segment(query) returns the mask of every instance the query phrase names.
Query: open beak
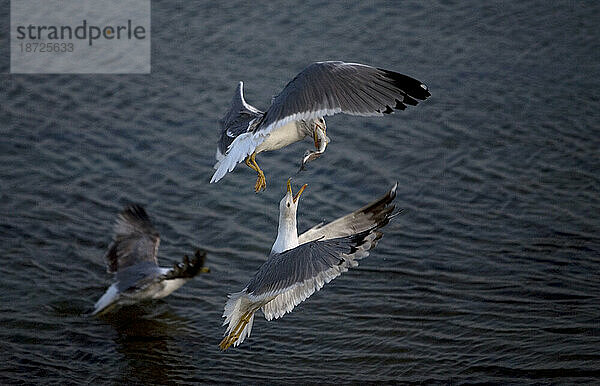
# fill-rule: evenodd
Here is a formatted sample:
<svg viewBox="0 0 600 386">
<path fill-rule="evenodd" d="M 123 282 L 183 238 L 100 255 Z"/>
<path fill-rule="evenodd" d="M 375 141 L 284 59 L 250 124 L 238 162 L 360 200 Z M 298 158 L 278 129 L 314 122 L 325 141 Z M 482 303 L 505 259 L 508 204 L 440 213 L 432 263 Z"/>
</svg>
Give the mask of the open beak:
<svg viewBox="0 0 600 386">
<path fill-rule="evenodd" d="M 293 198 L 293 201 L 295 204 L 302 193 L 308 185 L 306 184 L 304 184 L 296 194 Z"/>
<path fill-rule="evenodd" d="M 293 197 L 293 201 L 295 204 L 302 193 L 308 185 L 306 184 L 304 184 Z M 288 194 L 292 195 L 291 181 L 291 177 L 287 182 L 287 190 Z"/>
</svg>

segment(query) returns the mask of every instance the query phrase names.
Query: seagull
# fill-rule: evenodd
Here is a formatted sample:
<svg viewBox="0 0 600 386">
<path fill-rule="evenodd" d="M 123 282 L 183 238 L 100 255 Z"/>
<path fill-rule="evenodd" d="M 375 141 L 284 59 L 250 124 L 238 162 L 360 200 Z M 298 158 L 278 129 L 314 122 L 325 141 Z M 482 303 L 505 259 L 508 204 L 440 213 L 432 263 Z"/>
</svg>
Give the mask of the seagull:
<svg viewBox="0 0 600 386">
<path fill-rule="evenodd" d="M 209 272 L 208 268 L 203 267 L 206 253 L 198 250 L 191 260 L 186 254 L 181 263 L 175 264 L 173 268 L 163 268 L 158 266 L 157 255 L 160 239 L 158 234 L 143 207 L 135 203 L 126 207 L 119 215 L 115 223 L 113 240 L 105 256 L 108 273 L 114 273 L 114 282 L 105 293 L 95 304 L 93 315 L 104 313 L 119 305 L 133 304 L 143 300 L 163 298 L 172 293 L 200 272 Z"/>
<path fill-rule="evenodd" d="M 223 325 L 228 325 L 220 345 L 220 350 L 226 350 L 232 345 L 237 346 L 250 336 L 255 314 L 260 308 L 268 321 L 281 317 L 321 288 L 327 283 L 352 267 L 357 267 L 359 259 L 365 258 L 383 235 L 379 229 L 400 212 L 393 213 L 395 207 L 392 203 L 396 195 L 397 182 L 384 196 L 349 214 L 324 225 L 321 223 L 298 235 L 296 217 L 298 200 L 307 185 L 303 185 L 294 196 L 288 179 L 286 194 L 280 202 L 280 209 L 278 233 L 267 260 L 258 270 L 242 291 L 230 294 L 224 308 Z"/>
<path fill-rule="evenodd" d="M 239 82 L 228 112 L 220 121 L 221 131 L 216 154 L 215 172 L 209 183 L 217 182 L 234 169 L 238 163 L 245 161 L 246 165 L 256 171 L 258 175 L 255 187 L 257 193 L 266 187 L 266 179 L 255 158 L 257 154 L 282 148 L 310 136 L 313 138 L 316 151 L 307 151 L 302 161 L 302 170 L 306 163 L 320 157 L 330 141 L 326 134 L 326 125 L 323 117 L 340 113 L 364 116 L 378 116 L 391 113 L 395 110 L 404 110 L 407 105 L 417 105 L 418 100 L 425 100 L 431 95 L 426 85 L 420 81 L 399 73 L 362 64 L 333 61 L 312 63 L 286 85 L 282 91 L 272 99 L 270 106 L 265 113 L 245 102 L 243 91 L 243 82 Z"/>
</svg>

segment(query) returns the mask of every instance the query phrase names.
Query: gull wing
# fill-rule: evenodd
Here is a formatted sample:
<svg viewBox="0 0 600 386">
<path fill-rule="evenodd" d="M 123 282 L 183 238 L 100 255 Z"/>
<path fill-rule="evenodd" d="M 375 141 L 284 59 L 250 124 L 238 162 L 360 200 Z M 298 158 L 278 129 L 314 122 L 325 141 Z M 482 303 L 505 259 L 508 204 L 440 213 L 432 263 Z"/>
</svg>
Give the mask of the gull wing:
<svg viewBox="0 0 600 386">
<path fill-rule="evenodd" d="M 243 93 L 243 82 L 240 81 L 233 97 L 230 109 L 224 117 L 220 121 L 220 136 L 218 144 L 218 154 L 217 159 L 219 162 L 219 152 L 221 157 L 227 154 L 229 147 L 236 137 L 243 133 L 250 131 L 253 124 L 257 119 L 262 117 L 263 112 L 250 105 L 245 101 Z"/>
<path fill-rule="evenodd" d="M 323 223 L 316 225 L 305 232 L 299 235 L 299 243 L 303 244 L 315 240 L 324 240 L 346 236 L 362 232 L 375 227 L 381 227 L 387 224 L 390 218 L 400 213 L 392 214 L 395 208 L 392 202 L 396 196 L 397 182 L 387 193 L 378 199 L 347 215 L 324 225 Z"/>
<path fill-rule="evenodd" d="M 272 254 L 268 260 L 261 266 L 245 290 L 250 301 L 254 303 L 262 304 L 262 310 L 267 320 L 278 318 L 291 311 L 298 304 L 320 289 L 325 284 L 358 264 L 357 260 L 366 257 L 382 236 L 375 226 L 374 228 L 355 235 L 327 240 L 310 242 L 279 254 Z"/>
<path fill-rule="evenodd" d="M 239 83 L 231 103 L 231 107 L 227 114 L 220 120 L 221 128 L 221 132 L 217 148 L 216 157 L 217 161 L 214 166 L 215 172 L 210 181 L 212 183 L 219 181 L 226 173 L 233 170 L 237 164 L 243 160 L 247 155 L 251 154 L 254 150 L 264 139 L 263 137 L 248 141 L 248 136 L 253 137 L 252 130 L 260 121 L 264 113 L 247 103 L 244 98 L 243 93 L 243 81 Z"/>
<path fill-rule="evenodd" d="M 393 112 L 395 110 L 404 110 L 407 105 L 417 105 L 418 100 L 424 100 L 430 96 L 427 86 L 418 80 L 399 73 L 366 65 L 336 61 L 312 63 L 290 81 L 278 95 L 273 98 L 272 103 L 255 132 L 263 131 L 267 133 L 292 121 L 313 119 L 338 113 L 366 116 L 375 116 Z"/>
<path fill-rule="evenodd" d="M 108 272 L 113 273 L 141 262 L 149 262 L 156 266 L 158 265 L 157 258 L 157 253 L 160 241 L 159 233 L 155 229 L 147 214 L 142 206 L 136 204 L 132 204 L 125 208 L 119 215 L 115 223 L 113 240 L 105 256 Z"/>
</svg>

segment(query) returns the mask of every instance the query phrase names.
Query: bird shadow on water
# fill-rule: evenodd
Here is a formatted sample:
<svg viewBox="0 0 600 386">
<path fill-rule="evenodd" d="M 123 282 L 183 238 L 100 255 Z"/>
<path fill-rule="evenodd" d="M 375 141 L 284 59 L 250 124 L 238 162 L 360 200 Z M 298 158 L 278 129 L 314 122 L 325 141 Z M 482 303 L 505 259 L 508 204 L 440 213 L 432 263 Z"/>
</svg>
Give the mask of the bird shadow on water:
<svg viewBox="0 0 600 386">
<path fill-rule="evenodd" d="M 185 335 L 186 326 L 190 324 L 188 320 L 172 312 L 168 305 L 159 300 L 145 303 L 122 307 L 114 312 L 100 317 L 102 320 L 110 324 L 116 332 L 114 338 L 115 348 L 118 353 L 122 354 L 126 361 L 121 366 L 119 383 L 141 382 L 143 384 L 166 384 L 172 382 L 172 373 L 187 361 L 177 342 L 177 336 Z"/>
<path fill-rule="evenodd" d="M 103 351 L 101 341 L 112 340 L 115 345 L 111 345 L 119 356 L 111 356 L 114 360 L 112 381 L 121 384 L 139 383 L 144 384 L 169 384 L 177 381 L 180 371 L 189 371 L 194 368 L 182 364 L 193 363 L 193 358 L 182 351 L 181 341 L 187 341 L 193 332 L 191 320 L 176 314 L 164 300 L 153 300 L 117 308 L 107 313 L 95 316 L 90 313 L 94 310 L 85 301 L 59 300 L 47 305 L 51 316 L 59 320 L 66 320 L 70 327 L 86 331 L 85 337 L 94 336 L 92 340 L 86 340 L 89 349 L 95 345 L 98 351 Z M 88 323 L 93 321 L 98 323 Z"/>
</svg>

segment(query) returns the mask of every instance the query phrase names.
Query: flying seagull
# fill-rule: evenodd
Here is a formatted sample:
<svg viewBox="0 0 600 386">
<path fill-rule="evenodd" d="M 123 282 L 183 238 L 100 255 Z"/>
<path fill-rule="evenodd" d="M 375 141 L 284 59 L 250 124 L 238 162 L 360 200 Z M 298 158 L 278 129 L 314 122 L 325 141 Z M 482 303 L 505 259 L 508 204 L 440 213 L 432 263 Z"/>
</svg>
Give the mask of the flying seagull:
<svg viewBox="0 0 600 386">
<path fill-rule="evenodd" d="M 400 212 L 393 213 L 395 206 L 391 203 L 395 199 L 397 184 L 381 198 L 343 217 L 337 219 L 325 225 L 321 223 L 298 236 L 296 222 L 298 199 L 306 186 L 305 184 L 294 196 L 288 179 L 287 192 L 280 203 L 280 209 L 278 233 L 267 261 L 258 270 L 242 291 L 231 294 L 224 308 L 224 324 L 228 326 L 219 347 L 224 351 L 232 345 L 237 346 L 250 336 L 255 312 L 261 309 L 267 321 L 281 317 L 310 296 L 324 285 L 350 268 L 358 266 L 358 260 L 366 257 L 382 236 L 379 229 L 388 223 L 390 219 Z"/>
<path fill-rule="evenodd" d="M 143 300 L 163 298 L 172 293 L 200 272 L 208 272 L 208 268 L 203 267 L 206 253 L 198 250 L 191 260 L 186 254 L 181 263 L 175 264 L 173 268 L 163 268 L 158 266 L 157 255 L 160 239 L 159 235 L 142 206 L 134 204 L 125 208 L 119 215 L 115 223 L 113 240 L 105 256 L 108 273 L 114 273 L 114 282 L 96 303 L 93 315 L 106 312 L 118 305 L 132 304 Z"/>
<path fill-rule="evenodd" d="M 261 111 L 246 102 L 243 95 L 243 82 L 239 82 L 228 113 L 220 120 L 221 132 L 216 154 L 215 172 L 210 182 L 217 182 L 228 172 L 232 171 L 238 163 L 245 160 L 246 165 L 259 173 L 254 190 L 258 192 L 266 187 L 266 179 L 255 158 L 260 152 L 276 150 L 301 140 L 308 136 L 312 136 L 316 150 L 305 154 L 302 165 L 320 156 L 325 150 L 329 139 L 326 135 L 326 125 L 323 117 L 339 113 L 366 116 L 378 116 L 391 113 L 395 110 L 404 110 L 407 105 L 417 105 L 418 100 L 424 100 L 430 96 L 427 86 L 414 78 L 395 72 L 362 64 L 333 61 L 312 63 L 290 81 L 279 94 L 275 96 L 266 112 Z"/>
</svg>

